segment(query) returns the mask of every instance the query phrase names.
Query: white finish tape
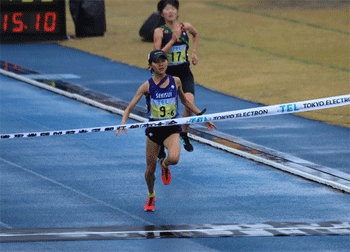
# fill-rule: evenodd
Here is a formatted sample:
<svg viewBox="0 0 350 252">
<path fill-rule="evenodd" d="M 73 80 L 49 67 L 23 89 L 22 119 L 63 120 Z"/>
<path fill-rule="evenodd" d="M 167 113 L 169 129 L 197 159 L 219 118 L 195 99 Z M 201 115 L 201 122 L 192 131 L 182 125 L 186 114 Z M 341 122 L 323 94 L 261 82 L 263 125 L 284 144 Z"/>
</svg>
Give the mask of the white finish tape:
<svg viewBox="0 0 350 252">
<path fill-rule="evenodd" d="M 211 121 L 213 122 L 218 121 L 240 119 L 265 116 L 280 115 L 310 111 L 348 105 L 350 104 L 350 94 L 345 95 L 330 97 L 319 99 L 296 102 L 291 103 L 260 107 L 247 109 L 216 113 L 205 115 L 156 121 L 110 126 L 65 130 L 52 131 L 6 134 L 1 134 L 0 139 L 4 139 L 47 136 L 64 135 L 110 131 L 121 129 L 137 129 L 151 127 L 158 127 L 174 125 L 189 124 L 203 123 Z"/>
</svg>

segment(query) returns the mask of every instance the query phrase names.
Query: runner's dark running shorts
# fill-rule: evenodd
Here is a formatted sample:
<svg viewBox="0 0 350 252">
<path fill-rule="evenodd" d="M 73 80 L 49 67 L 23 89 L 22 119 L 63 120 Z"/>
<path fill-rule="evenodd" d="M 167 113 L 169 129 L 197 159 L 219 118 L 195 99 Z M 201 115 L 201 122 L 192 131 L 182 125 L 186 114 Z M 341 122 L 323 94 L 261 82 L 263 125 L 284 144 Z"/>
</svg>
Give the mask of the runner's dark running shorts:
<svg viewBox="0 0 350 252">
<path fill-rule="evenodd" d="M 190 93 L 195 94 L 194 82 L 194 78 L 189 66 L 189 63 L 184 63 L 184 64 L 172 66 L 168 66 L 166 73 L 173 76 L 179 77 L 182 83 L 182 88 L 184 92 L 185 93 L 189 92 Z"/>
<path fill-rule="evenodd" d="M 159 145 L 163 145 L 164 140 L 174 133 L 178 133 L 182 132 L 182 129 L 180 125 L 172 125 L 174 126 L 156 127 L 151 127 L 146 129 L 145 132 L 146 136 L 152 141 L 158 144 Z"/>
</svg>

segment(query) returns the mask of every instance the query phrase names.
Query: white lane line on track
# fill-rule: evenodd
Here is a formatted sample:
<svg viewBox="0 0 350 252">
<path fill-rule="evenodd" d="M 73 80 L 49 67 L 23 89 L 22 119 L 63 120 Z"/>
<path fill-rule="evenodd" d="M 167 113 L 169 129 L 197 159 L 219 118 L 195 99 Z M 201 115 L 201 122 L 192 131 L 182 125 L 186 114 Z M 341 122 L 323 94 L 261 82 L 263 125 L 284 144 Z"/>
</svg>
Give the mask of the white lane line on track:
<svg viewBox="0 0 350 252">
<path fill-rule="evenodd" d="M 26 74 L 25 77 L 31 79 L 80 79 L 81 77 L 77 75 L 73 74 Z"/>
<path fill-rule="evenodd" d="M 145 220 L 139 217 L 121 209 L 108 203 L 96 198 L 89 195 L 57 181 L 33 171 L 22 166 L 12 162 L 4 159 L 0 157 L 0 160 L 3 162 L 20 169 L 33 175 L 52 183 L 58 186 L 73 192 L 79 195 L 89 199 L 95 202 L 122 213 L 137 220 L 149 225 L 154 225 L 153 223 Z"/>
</svg>

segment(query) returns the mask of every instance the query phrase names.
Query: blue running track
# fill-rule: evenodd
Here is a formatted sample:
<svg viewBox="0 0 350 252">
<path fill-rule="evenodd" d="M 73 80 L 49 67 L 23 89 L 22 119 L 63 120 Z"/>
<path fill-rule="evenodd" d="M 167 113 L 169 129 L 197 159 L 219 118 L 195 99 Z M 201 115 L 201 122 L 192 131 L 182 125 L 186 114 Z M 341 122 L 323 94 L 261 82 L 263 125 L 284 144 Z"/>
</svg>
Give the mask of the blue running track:
<svg viewBox="0 0 350 252">
<path fill-rule="evenodd" d="M 167 187 L 162 184 L 158 168 L 156 184 L 157 199 L 155 212 L 147 213 L 142 210 L 148 194 L 144 180 L 145 158 L 145 138 L 143 130 L 129 130 L 128 134 L 117 138 L 110 132 L 16 139 L 0 139 L 0 204 L 1 210 L 0 231 L 0 251 L 350 251 L 350 195 L 334 189 L 194 141 L 194 153 L 182 151 L 180 163 L 172 168 L 173 180 Z M 0 45 L 1 60 L 32 70 L 30 78 L 39 79 L 48 75 L 129 102 L 139 85 L 151 76 L 147 70 L 133 67 L 80 51 L 63 47 L 53 43 Z M 337 171 L 341 174 L 350 174 L 350 132 L 348 128 L 332 126 L 293 115 L 217 123 L 219 131 Z M 5 76 L 0 75 L 0 134 L 95 127 L 120 124 L 120 116 L 44 90 Z M 197 86 L 196 91 L 196 103 L 199 108 L 207 108 L 209 113 L 255 107 L 260 105 L 244 101 Z M 138 104 L 144 107 L 144 100 Z"/>
</svg>

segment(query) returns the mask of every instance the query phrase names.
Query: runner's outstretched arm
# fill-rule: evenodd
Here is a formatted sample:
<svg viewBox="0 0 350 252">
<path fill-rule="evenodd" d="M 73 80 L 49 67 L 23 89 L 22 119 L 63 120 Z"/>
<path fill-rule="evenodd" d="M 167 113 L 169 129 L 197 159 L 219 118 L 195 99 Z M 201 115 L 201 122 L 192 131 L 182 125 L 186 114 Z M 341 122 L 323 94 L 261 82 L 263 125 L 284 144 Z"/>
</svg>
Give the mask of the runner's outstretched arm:
<svg viewBox="0 0 350 252">
<path fill-rule="evenodd" d="M 125 110 L 120 124 L 122 125 L 125 124 L 132 110 L 136 105 L 142 97 L 144 94 L 148 93 L 149 87 L 149 82 L 147 81 L 141 85 L 137 91 L 135 95 Z M 116 131 L 116 136 L 118 136 L 123 130 L 126 134 L 127 133 L 127 129 L 121 129 Z"/>
</svg>

